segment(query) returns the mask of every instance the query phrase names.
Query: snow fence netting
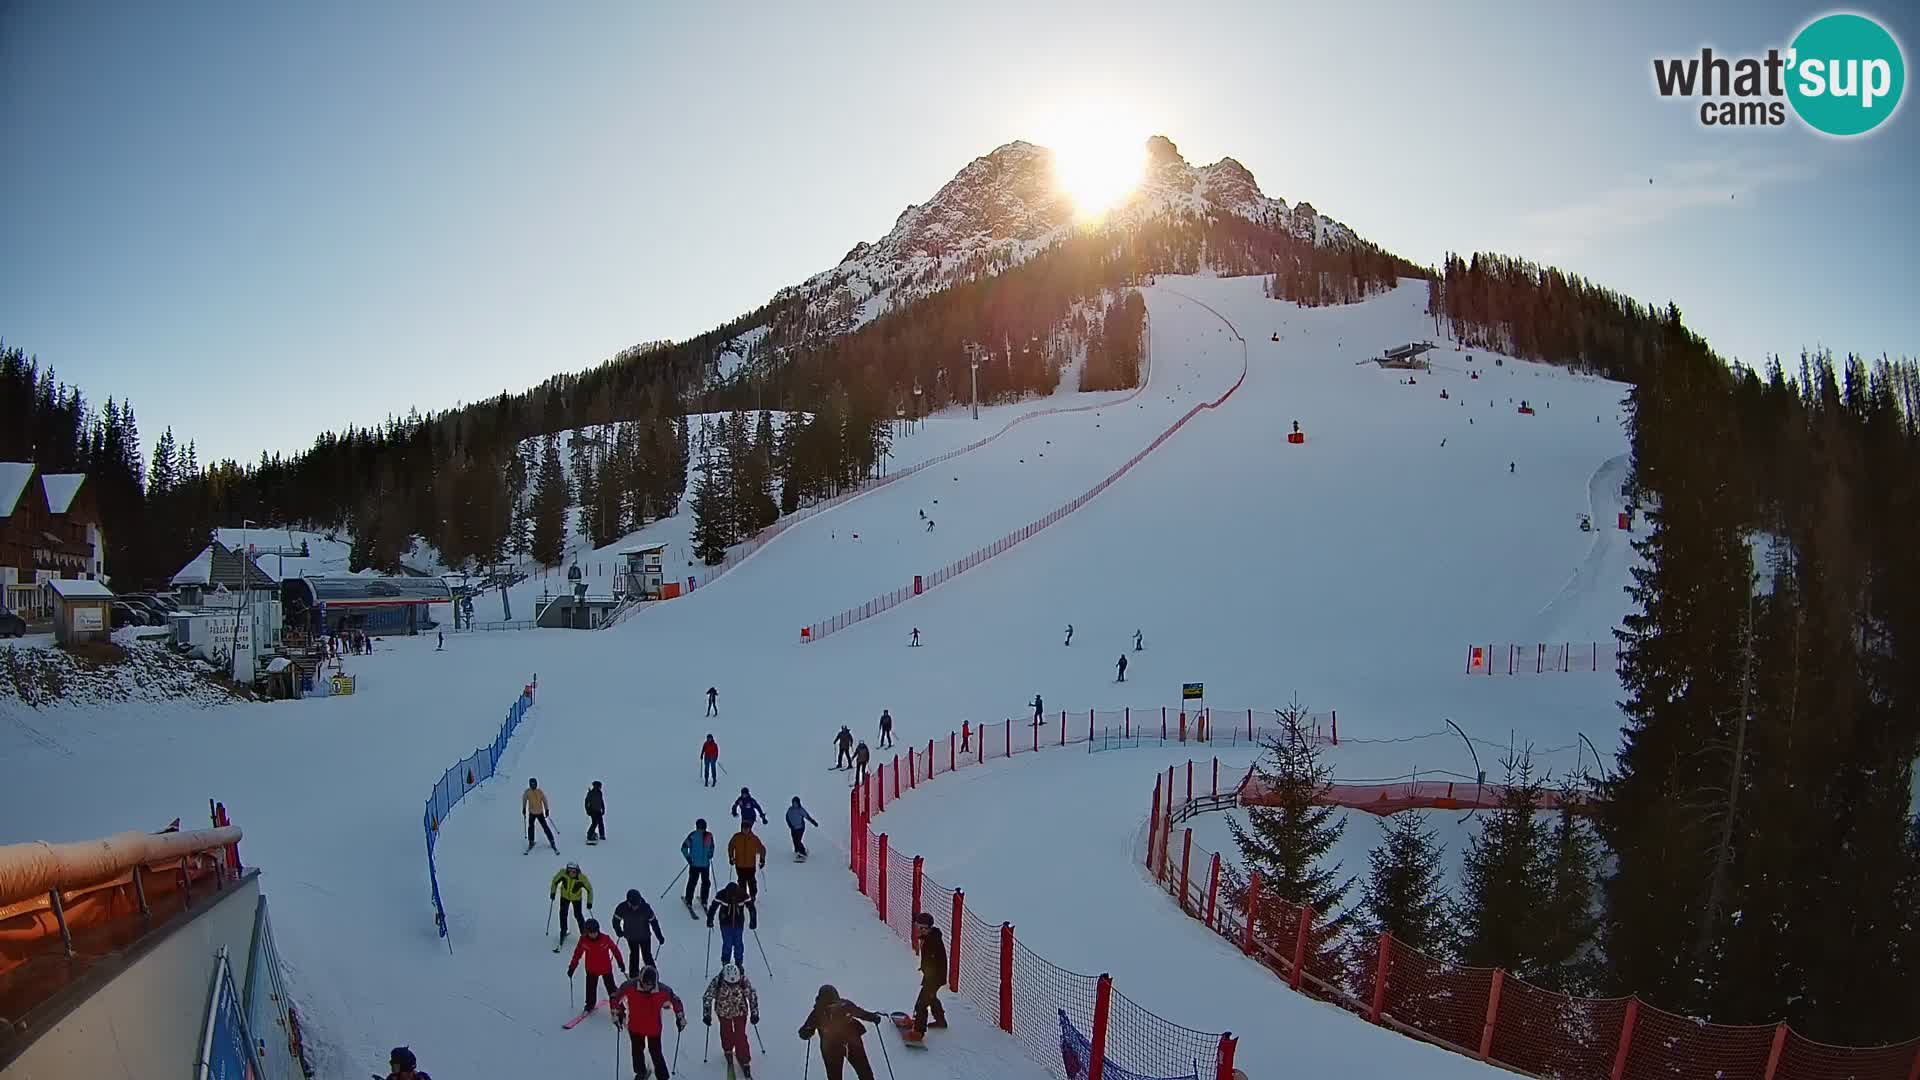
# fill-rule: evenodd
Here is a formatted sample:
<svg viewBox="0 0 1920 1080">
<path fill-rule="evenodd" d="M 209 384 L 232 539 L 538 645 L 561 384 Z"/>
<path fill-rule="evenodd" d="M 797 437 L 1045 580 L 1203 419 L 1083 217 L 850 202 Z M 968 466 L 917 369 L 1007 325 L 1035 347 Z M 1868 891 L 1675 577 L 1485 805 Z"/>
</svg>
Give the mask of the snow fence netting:
<svg viewBox="0 0 1920 1080">
<path fill-rule="evenodd" d="M 426 803 L 423 820 L 432 901 L 438 936 L 446 939 L 449 935 L 446 912 L 437 878 L 435 851 L 439 829 L 450 811 L 467 793 L 492 776 L 512 736 L 533 705 L 537 686 L 537 674 L 509 709 L 496 737 L 490 745 L 481 747 L 446 771 L 436 784 Z"/>
</svg>

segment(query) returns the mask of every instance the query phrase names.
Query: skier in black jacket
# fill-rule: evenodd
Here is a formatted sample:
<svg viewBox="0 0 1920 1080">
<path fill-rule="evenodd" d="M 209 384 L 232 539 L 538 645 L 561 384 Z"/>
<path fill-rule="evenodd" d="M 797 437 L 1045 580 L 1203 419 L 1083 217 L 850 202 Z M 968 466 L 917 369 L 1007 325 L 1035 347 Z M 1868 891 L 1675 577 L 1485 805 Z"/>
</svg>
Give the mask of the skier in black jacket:
<svg viewBox="0 0 1920 1080">
<path fill-rule="evenodd" d="M 835 736 L 833 741 L 837 749 L 836 770 L 852 768 L 852 750 L 854 742 L 854 738 L 848 726 L 843 725 Z"/>
<path fill-rule="evenodd" d="M 586 837 L 587 842 L 592 843 L 605 839 L 604 819 L 605 804 L 601 781 L 595 780 L 584 798 L 584 808 L 590 822 Z"/>
<path fill-rule="evenodd" d="M 857 1080 L 874 1080 L 874 1074 L 864 1048 L 862 1021 L 876 1024 L 882 1021 L 880 1015 L 841 998 L 831 984 L 819 987 L 815 1005 L 798 1032 L 801 1039 L 811 1039 L 817 1030 L 827 1080 L 843 1080 L 843 1063 L 851 1061 Z"/>
<path fill-rule="evenodd" d="M 913 1028 L 903 1036 L 910 1042 L 921 1043 L 928 1027 L 945 1028 L 947 1024 L 944 1008 L 938 997 L 938 992 L 948 979 L 948 958 L 943 938 L 930 913 L 922 912 L 913 917 L 918 932 L 921 978 L 921 988 L 914 1005 Z M 931 1024 L 928 1019 L 929 1010 L 932 1014 Z"/>
<path fill-rule="evenodd" d="M 652 946 L 656 938 L 661 945 L 666 941 L 654 911 L 638 890 L 631 889 L 626 892 L 626 899 L 615 908 L 612 917 L 612 924 L 615 935 L 625 940 L 628 946 L 628 978 L 637 978 L 640 967 L 654 965 Z"/>
</svg>

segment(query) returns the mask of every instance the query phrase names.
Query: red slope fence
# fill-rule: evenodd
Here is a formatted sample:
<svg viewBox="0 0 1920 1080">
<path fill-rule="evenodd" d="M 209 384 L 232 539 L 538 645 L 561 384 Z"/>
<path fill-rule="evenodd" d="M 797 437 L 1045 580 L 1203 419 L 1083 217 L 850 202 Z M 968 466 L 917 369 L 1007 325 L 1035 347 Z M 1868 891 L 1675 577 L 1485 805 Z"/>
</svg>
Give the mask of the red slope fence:
<svg viewBox="0 0 1920 1080">
<path fill-rule="evenodd" d="M 950 772 L 1005 757 L 1090 741 L 1093 713 L 1060 714 L 1060 721 L 1008 720 L 950 733 L 948 738 L 912 746 L 858 779 L 850 791 L 850 866 L 861 893 L 871 899 L 879 919 L 917 950 L 912 920 L 917 913 L 930 912 L 948 937 L 948 990 L 962 994 L 1003 1031 L 1015 1038 L 1034 1061 L 1073 1080 L 1147 1080 L 1154 1077 L 1232 1080 L 1236 1040 L 1231 1033 L 1202 1032 L 1160 1017 L 1124 996 L 1107 974 L 1091 975 L 1062 968 L 1029 949 L 1010 923 L 993 920 L 967 905 L 964 890 L 944 885 L 927 875 L 924 856 L 903 854 L 872 823 L 888 803 Z"/>
<path fill-rule="evenodd" d="M 1503 970 L 1453 965 L 1384 935 L 1339 943 L 1315 910 L 1262 896 L 1259 874 L 1242 875 L 1231 862 L 1193 842 L 1192 828 L 1175 828 L 1196 814 L 1240 805 L 1239 790 L 1207 793 L 1178 787 L 1176 769 L 1157 775 L 1144 855 L 1145 870 L 1190 917 L 1205 924 L 1295 989 L 1343 1007 L 1370 1021 L 1493 1065 L 1528 1075 L 1587 1080 L 1920 1080 L 1920 1038 L 1878 1047 L 1844 1047 L 1818 1043 L 1787 1026 L 1713 1024 L 1662 1010 L 1635 996 L 1607 999 L 1578 998 L 1535 986 Z"/>
<path fill-rule="evenodd" d="M 1618 643 L 1593 641 L 1577 643 L 1504 643 L 1472 644 L 1467 647 L 1466 673 L 1470 675 L 1527 675 L 1556 673 L 1619 672 L 1625 654 Z"/>
<path fill-rule="evenodd" d="M 1234 331 L 1243 348 L 1243 369 L 1236 381 L 1216 400 L 1196 404 L 1176 420 L 1150 443 L 1090 489 L 1040 518 L 973 552 L 926 575 L 916 575 L 911 583 L 882 594 L 831 617 L 801 628 L 800 635 L 802 643 L 812 642 L 878 615 L 1007 551 L 1076 511 L 1101 494 L 1164 443 L 1201 412 L 1221 407 L 1243 384 L 1247 374 L 1245 341 Z"/>
</svg>

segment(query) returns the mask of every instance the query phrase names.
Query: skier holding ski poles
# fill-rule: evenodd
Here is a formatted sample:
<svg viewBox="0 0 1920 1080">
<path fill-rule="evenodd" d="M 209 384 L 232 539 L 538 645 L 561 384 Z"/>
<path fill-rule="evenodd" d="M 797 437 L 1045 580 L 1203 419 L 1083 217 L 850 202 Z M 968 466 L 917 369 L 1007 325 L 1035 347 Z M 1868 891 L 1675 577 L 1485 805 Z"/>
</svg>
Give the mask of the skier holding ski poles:
<svg viewBox="0 0 1920 1080">
<path fill-rule="evenodd" d="M 854 753 L 854 761 L 857 772 L 856 777 L 852 786 L 857 787 L 866 780 L 869 760 L 872 754 L 863 740 L 857 746 Z"/>
<path fill-rule="evenodd" d="M 858 1080 L 874 1080 L 874 1074 L 864 1048 L 864 1022 L 879 1024 L 882 1018 L 879 1014 L 863 1009 L 854 1002 L 842 999 L 830 983 L 819 987 L 814 1007 L 798 1031 L 799 1038 L 810 1040 L 817 1030 L 820 1036 L 820 1048 L 827 1080 L 842 1080 L 844 1063 L 851 1062 Z"/>
<path fill-rule="evenodd" d="M 714 835 L 707 830 L 707 819 L 701 818 L 696 820 L 695 827 L 683 841 L 681 852 L 688 864 L 687 883 L 683 899 L 691 914 L 696 882 L 699 889 L 700 901 L 703 906 L 707 904 L 711 887 L 710 865 L 716 848 Z"/>
<path fill-rule="evenodd" d="M 615 1027 L 626 1027 L 630 1037 L 636 1078 L 643 1080 L 648 1076 L 643 1055 L 651 1058 L 654 1076 L 659 1080 L 671 1080 L 662 1042 L 662 1009 L 670 1005 L 676 1016 L 676 1030 L 684 1030 L 687 1023 L 683 1004 L 671 987 L 659 981 L 657 970 L 651 965 L 642 968 L 638 976 L 627 981 L 610 1001 Z"/>
<path fill-rule="evenodd" d="M 721 961 L 725 963 L 730 955 L 734 963 L 744 966 L 744 934 L 747 929 L 757 930 L 757 908 L 752 898 L 737 881 L 723 886 L 709 906 L 707 912 L 707 926 L 714 927 L 717 919 L 722 939 Z"/>
<path fill-rule="evenodd" d="M 717 769 L 719 753 L 719 749 L 713 735 L 709 733 L 706 737 L 700 752 L 703 775 L 703 786 L 717 786 Z"/>
<path fill-rule="evenodd" d="M 746 787 L 742 787 L 739 795 L 730 808 L 730 815 L 741 819 L 744 824 L 751 825 L 757 820 L 761 823 L 765 823 L 769 820 L 761 806 Z"/>
<path fill-rule="evenodd" d="M 590 881 L 582 872 L 578 862 L 569 862 L 562 870 L 556 873 L 550 882 L 550 901 L 557 895 L 560 901 L 560 941 L 564 942 L 568 932 L 568 914 L 571 909 L 576 925 L 584 928 L 588 921 L 581 909 L 581 901 L 584 896 L 586 909 L 591 910 L 593 903 L 593 893 Z M 559 951 L 559 944 L 554 951 Z"/>
<path fill-rule="evenodd" d="M 568 966 L 568 977 L 572 979 L 584 956 L 587 973 L 587 981 L 584 1014 L 591 1013 L 597 1007 L 598 987 L 604 982 L 611 1002 L 617 992 L 612 973 L 624 964 L 619 949 L 608 936 L 601 934 L 597 919 L 587 919 Z"/>
<path fill-rule="evenodd" d="M 548 820 L 548 798 L 539 786 L 536 778 L 530 778 L 522 799 L 523 813 L 526 819 L 527 842 L 526 851 L 530 852 L 534 844 L 534 827 L 537 823 L 555 853 L 559 853 Z"/>
<path fill-rule="evenodd" d="M 848 726 L 843 724 L 833 741 L 837 751 L 835 770 L 852 768 L 852 750 L 854 742 L 854 738 Z"/>
<path fill-rule="evenodd" d="M 615 907 L 612 918 L 613 933 L 625 941 L 628 947 L 627 977 L 636 977 L 640 966 L 654 964 L 652 945 L 656 936 L 660 944 L 665 944 L 665 939 L 654 911 L 637 889 L 629 889 L 624 901 Z"/>
<path fill-rule="evenodd" d="M 894 722 L 889 710 L 883 709 L 879 722 L 879 747 L 884 749 L 893 745 L 892 731 Z"/>
<path fill-rule="evenodd" d="M 704 1024 L 711 1026 L 715 1015 L 720 1017 L 720 1039 L 730 1078 L 737 1058 L 744 1080 L 752 1080 L 750 1047 L 747 1030 L 749 1024 L 757 1025 L 759 1017 L 759 1004 L 757 992 L 738 964 L 729 962 L 723 964 L 720 972 L 707 987 L 702 999 Z"/>
<path fill-rule="evenodd" d="M 766 859 L 766 847 L 753 832 L 752 819 L 742 820 L 740 830 L 731 838 L 728 849 L 729 860 L 735 870 L 737 882 L 744 886 L 749 896 L 758 896 L 757 869 L 764 868 Z"/>
</svg>

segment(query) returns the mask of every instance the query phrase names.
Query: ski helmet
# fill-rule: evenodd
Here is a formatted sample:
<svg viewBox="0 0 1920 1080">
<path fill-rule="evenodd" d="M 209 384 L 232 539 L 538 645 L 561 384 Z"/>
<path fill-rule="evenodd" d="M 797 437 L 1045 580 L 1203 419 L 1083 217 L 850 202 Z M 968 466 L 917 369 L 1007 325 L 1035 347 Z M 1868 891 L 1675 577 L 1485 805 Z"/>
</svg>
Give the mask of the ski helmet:
<svg viewBox="0 0 1920 1080">
<path fill-rule="evenodd" d="M 742 974 L 740 968 L 731 962 L 722 965 L 721 974 L 723 981 L 730 984 L 740 982 Z"/>
<path fill-rule="evenodd" d="M 640 892 L 636 889 L 629 889 L 626 894 L 627 903 L 638 905 L 643 901 Z"/>
<path fill-rule="evenodd" d="M 390 1067 L 412 1069 L 417 1068 L 417 1058 L 409 1048 L 404 1046 L 394 1047 L 390 1054 Z"/>
<path fill-rule="evenodd" d="M 581 869 L 579 863 L 569 861 L 564 868 L 568 873 L 578 874 Z"/>
<path fill-rule="evenodd" d="M 529 788 L 533 788 L 537 787 L 537 779 L 529 777 Z"/>
<path fill-rule="evenodd" d="M 840 998 L 835 987 L 830 984 L 822 984 L 816 995 L 816 1005 L 828 1003 L 838 1002 Z"/>
<path fill-rule="evenodd" d="M 658 986 L 658 974 L 654 966 L 648 965 L 642 967 L 638 977 L 638 986 L 644 990 L 650 990 Z"/>
<path fill-rule="evenodd" d="M 697 818 L 695 824 L 697 830 L 703 831 L 707 829 L 707 821 L 703 818 Z"/>
<path fill-rule="evenodd" d="M 749 788 L 744 785 L 741 789 L 741 795 L 746 797 L 749 793 Z"/>
<path fill-rule="evenodd" d="M 924 927 L 933 927 L 935 923 L 934 917 L 928 912 L 923 911 L 916 914 L 913 919 L 913 922 Z"/>
<path fill-rule="evenodd" d="M 590 934 L 597 934 L 600 930 L 600 926 L 597 919 L 589 918 L 583 926 L 583 932 Z"/>
</svg>

